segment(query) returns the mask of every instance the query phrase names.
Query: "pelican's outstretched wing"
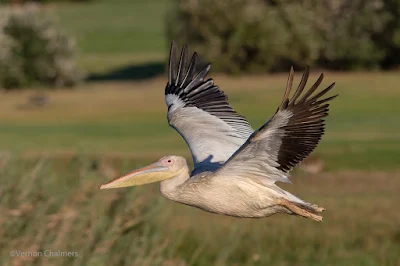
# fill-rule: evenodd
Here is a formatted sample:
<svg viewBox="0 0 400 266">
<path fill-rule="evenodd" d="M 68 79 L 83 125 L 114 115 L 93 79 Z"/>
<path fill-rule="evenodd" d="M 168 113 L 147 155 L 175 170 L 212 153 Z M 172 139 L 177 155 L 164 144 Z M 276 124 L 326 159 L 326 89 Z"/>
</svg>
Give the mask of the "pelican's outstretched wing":
<svg viewBox="0 0 400 266">
<path fill-rule="evenodd" d="M 211 163 L 223 163 L 243 144 L 254 131 L 246 119 L 240 115 L 229 105 L 227 97 L 214 83 L 213 79 L 204 80 L 211 67 L 210 63 L 206 66 L 196 75 L 197 55 L 195 52 L 188 64 L 187 47 L 183 47 L 180 58 L 179 63 L 177 63 L 177 50 L 175 42 L 172 42 L 169 65 L 169 79 L 165 91 L 165 98 L 168 109 L 168 123 L 179 132 L 188 144 L 192 154 L 195 165 L 195 168 L 201 164 L 205 166 Z"/>
<path fill-rule="evenodd" d="M 287 177 L 287 173 L 310 154 L 315 148 L 319 142 L 324 132 L 324 122 L 323 118 L 328 115 L 328 106 L 327 102 L 335 98 L 337 95 L 321 99 L 324 95 L 332 89 L 334 83 L 325 89 L 313 95 L 322 81 L 323 75 L 322 73 L 315 84 L 307 91 L 303 93 L 309 74 L 308 66 L 304 73 L 301 81 L 294 95 L 289 99 L 289 95 L 292 87 L 294 72 L 293 68 L 291 68 L 284 97 L 281 104 L 273 117 L 258 130 L 254 132 L 242 147 L 218 170 L 216 174 L 221 175 L 229 175 L 239 177 L 248 176 L 255 176 L 264 177 L 264 181 L 273 183 L 277 181 L 290 182 Z"/>
</svg>

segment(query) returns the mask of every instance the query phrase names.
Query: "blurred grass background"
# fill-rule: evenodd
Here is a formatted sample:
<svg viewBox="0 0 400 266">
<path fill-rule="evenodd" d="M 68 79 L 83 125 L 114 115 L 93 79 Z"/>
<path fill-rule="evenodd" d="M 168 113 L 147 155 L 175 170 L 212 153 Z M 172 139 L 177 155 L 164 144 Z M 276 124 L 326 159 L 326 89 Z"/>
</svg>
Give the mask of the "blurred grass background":
<svg viewBox="0 0 400 266">
<path fill-rule="evenodd" d="M 64 4 L 55 7 L 55 12 L 61 25 L 76 38 L 79 44 L 81 55 L 78 59 L 81 65 L 91 73 L 106 73 L 120 67 L 155 62 L 164 64 L 168 54 L 169 44 L 165 38 L 165 18 L 168 13 L 173 1 L 156 0 L 152 1 L 139 0 L 135 1 L 118 0 L 114 1 L 95 1 L 87 5 L 77 4 Z M 111 8 L 114 12 L 109 12 Z"/>
<path fill-rule="evenodd" d="M 0 261 L 2 265 L 400 265 L 400 214 L 398 210 L 400 179 L 399 165 L 400 157 L 400 107 L 399 72 L 325 72 L 324 86 L 336 81 L 335 91 L 341 95 L 332 103 L 325 136 L 307 164 L 292 174 L 293 185 L 283 187 L 306 200 L 327 208 L 323 223 L 287 216 L 276 215 L 266 219 L 238 219 L 211 214 L 166 200 L 159 193 L 157 184 L 142 187 L 105 191 L 97 190 L 100 185 L 118 175 L 168 154 L 184 155 L 191 161 L 189 151 L 184 141 L 166 122 L 166 109 L 163 92 L 167 77 L 163 74 L 169 46 L 164 33 L 164 18 L 170 7 L 169 1 L 95 1 L 88 3 L 64 3 L 44 6 L 58 18 L 61 25 L 76 38 L 80 49 L 78 64 L 89 73 L 88 81 L 71 90 L 46 90 L 47 104 L 39 108 L 29 105 L 29 99 L 36 93 L 43 93 L 45 88 L 38 87 L 0 93 Z M 257 128 L 271 116 L 280 102 L 288 74 L 230 76 L 211 72 L 212 77 L 229 96 L 231 104 Z M 79 257 L 9 257 L 10 250 L 39 251 L 49 250 L 78 251 Z M 311 81 L 316 79 L 320 71 L 312 69 Z M 316 163 L 318 171 L 307 170 Z"/>
</svg>

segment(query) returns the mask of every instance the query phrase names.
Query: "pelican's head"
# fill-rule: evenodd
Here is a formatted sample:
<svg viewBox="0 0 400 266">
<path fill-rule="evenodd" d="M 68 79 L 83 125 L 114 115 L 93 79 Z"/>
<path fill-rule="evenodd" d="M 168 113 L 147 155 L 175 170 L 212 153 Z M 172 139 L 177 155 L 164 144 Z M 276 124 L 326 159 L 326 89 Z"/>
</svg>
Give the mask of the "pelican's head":
<svg viewBox="0 0 400 266">
<path fill-rule="evenodd" d="M 113 180 L 101 186 L 100 189 L 105 189 L 135 186 L 166 180 L 181 174 L 181 172 L 185 170 L 187 163 L 185 158 L 178 156 L 165 156 L 157 162 L 139 169 L 135 170 Z"/>
</svg>

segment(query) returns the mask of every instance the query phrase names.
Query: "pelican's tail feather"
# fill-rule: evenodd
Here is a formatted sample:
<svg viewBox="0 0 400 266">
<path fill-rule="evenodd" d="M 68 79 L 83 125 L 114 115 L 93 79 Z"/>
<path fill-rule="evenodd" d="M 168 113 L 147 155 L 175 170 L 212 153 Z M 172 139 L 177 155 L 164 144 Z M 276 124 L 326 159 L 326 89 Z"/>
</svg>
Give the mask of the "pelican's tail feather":
<svg viewBox="0 0 400 266">
<path fill-rule="evenodd" d="M 323 217 L 319 214 L 325 210 L 325 209 L 316 205 L 313 205 L 305 203 L 305 204 L 297 202 L 290 201 L 285 199 L 281 199 L 280 204 L 285 207 L 294 214 L 297 215 L 315 220 L 316 221 L 322 221 Z"/>
</svg>

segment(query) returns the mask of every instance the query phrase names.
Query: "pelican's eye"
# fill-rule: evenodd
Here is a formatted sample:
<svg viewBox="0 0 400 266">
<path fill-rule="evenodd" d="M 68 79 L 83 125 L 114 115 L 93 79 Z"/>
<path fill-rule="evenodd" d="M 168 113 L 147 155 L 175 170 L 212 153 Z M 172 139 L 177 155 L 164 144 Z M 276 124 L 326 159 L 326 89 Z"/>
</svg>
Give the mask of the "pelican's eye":
<svg viewBox="0 0 400 266">
<path fill-rule="evenodd" d="M 169 166 L 173 165 L 174 161 L 174 160 L 170 158 L 167 158 L 162 160 L 162 164 L 166 165 L 164 166 Z"/>
</svg>

